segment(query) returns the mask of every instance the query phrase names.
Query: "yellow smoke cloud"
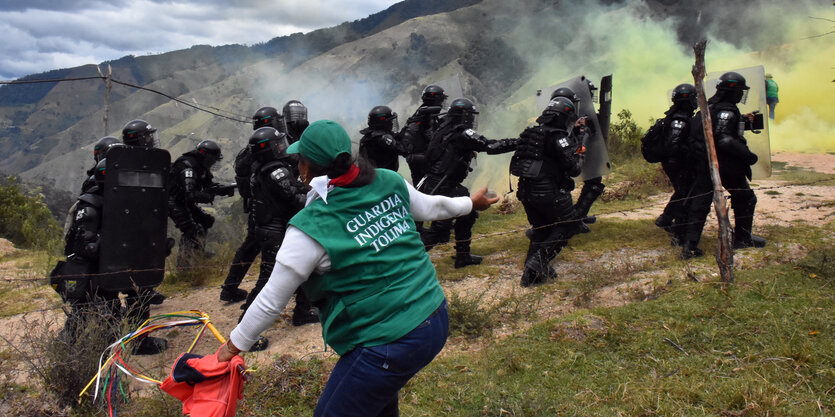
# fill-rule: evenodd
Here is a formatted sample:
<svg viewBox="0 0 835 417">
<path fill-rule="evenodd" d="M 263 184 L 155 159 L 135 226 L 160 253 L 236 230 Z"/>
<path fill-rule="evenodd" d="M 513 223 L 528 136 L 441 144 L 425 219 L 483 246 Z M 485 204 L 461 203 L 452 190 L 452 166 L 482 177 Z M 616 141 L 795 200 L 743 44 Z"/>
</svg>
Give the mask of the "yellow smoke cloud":
<svg viewBox="0 0 835 417">
<path fill-rule="evenodd" d="M 528 56 L 528 61 L 534 63 L 534 73 L 529 82 L 506 102 L 511 109 L 531 109 L 524 99 L 532 91 L 584 73 L 596 82 L 605 74 L 613 73 L 613 122 L 621 109 L 629 109 L 637 123 L 647 129 L 650 119 L 661 117 L 670 104 L 668 94 L 675 85 L 686 82 L 693 83 L 691 68 L 694 62 L 692 47 L 681 45 L 675 31 L 675 21 L 646 19 L 641 3 L 633 2 L 624 7 L 591 9 L 584 15 L 583 34 L 593 34 L 594 47 L 584 55 L 564 44 L 554 46 L 554 52 L 546 60 L 541 56 Z M 747 49 L 710 37 L 706 54 L 707 73 L 761 65 L 773 75 L 780 88 L 775 120 L 770 122 L 771 145 L 772 151 L 835 152 L 835 61 L 835 34 L 813 37 L 831 31 L 831 21 L 835 21 L 835 9 L 823 3 L 812 10 L 801 8 L 797 10 L 776 3 L 757 6 L 764 17 L 760 33 L 751 34 L 752 39 L 768 38 L 777 30 L 788 41 L 762 50 Z M 518 45 L 523 52 L 524 42 Z"/>
<path fill-rule="evenodd" d="M 814 27 L 806 16 L 786 17 L 797 20 L 791 36 L 799 40 L 762 51 L 743 51 L 729 44 L 712 40 L 708 45 L 706 63 L 708 72 L 763 64 L 767 73 L 772 73 L 780 88 L 775 120 L 770 122 L 771 144 L 772 150 L 822 153 L 835 151 L 835 85 L 832 81 L 835 76 L 832 58 L 835 54 L 835 35 L 806 39 L 802 39 L 814 34 Z M 671 33 L 649 24 L 639 28 L 641 36 L 636 37 L 632 31 L 625 31 L 618 38 L 615 56 L 634 56 L 630 59 L 613 59 L 616 63 L 615 78 L 617 85 L 615 108 L 630 108 L 638 122 L 645 125 L 648 117 L 658 117 L 667 104 L 666 93 L 677 82 L 693 82 L 692 77 L 680 78 L 681 74 L 688 75 L 694 59 L 692 55 L 679 54 Z M 634 67 L 642 68 L 636 61 L 648 62 L 646 73 L 655 74 L 651 79 L 664 82 L 639 82 L 634 75 Z M 655 97 L 660 96 L 665 100 L 662 105 Z M 659 63 L 659 56 L 668 58 Z M 669 42 L 656 42 L 666 38 Z M 822 32 L 826 27 L 818 26 Z"/>
</svg>

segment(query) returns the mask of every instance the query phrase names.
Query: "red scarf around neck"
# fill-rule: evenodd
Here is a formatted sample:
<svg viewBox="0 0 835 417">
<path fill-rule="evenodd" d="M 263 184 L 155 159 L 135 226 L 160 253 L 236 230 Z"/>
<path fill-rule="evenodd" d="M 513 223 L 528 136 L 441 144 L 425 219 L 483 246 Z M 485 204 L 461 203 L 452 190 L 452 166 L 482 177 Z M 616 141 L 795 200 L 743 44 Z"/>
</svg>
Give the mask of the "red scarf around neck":
<svg viewBox="0 0 835 417">
<path fill-rule="evenodd" d="M 344 174 L 336 178 L 331 179 L 328 184 L 341 187 L 348 185 L 354 181 L 359 174 L 360 171 L 357 165 L 352 164 L 348 171 Z"/>
</svg>

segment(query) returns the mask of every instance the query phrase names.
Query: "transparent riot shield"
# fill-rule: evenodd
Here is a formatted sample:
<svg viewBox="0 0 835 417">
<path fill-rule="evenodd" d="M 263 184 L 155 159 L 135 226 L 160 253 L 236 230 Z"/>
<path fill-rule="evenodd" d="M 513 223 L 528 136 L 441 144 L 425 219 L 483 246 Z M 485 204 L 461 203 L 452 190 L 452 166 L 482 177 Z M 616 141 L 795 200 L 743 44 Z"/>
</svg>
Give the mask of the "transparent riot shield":
<svg viewBox="0 0 835 417">
<path fill-rule="evenodd" d="M 98 285 L 107 290 L 115 291 L 156 286 L 162 282 L 167 251 L 167 222 L 168 174 L 170 163 L 170 154 L 164 149 L 124 146 L 111 148 L 107 155 L 101 235 Z"/>
<path fill-rule="evenodd" d="M 771 176 L 771 166 L 770 143 L 768 120 L 768 109 L 766 101 L 765 74 L 763 65 L 738 69 L 730 69 L 708 73 L 704 82 L 706 98 L 712 97 L 716 90 L 716 82 L 721 75 L 731 71 L 736 72 L 745 77 L 746 83 L 750 88 L 745 103 L 739 103 L 738 108 L 742 114 L 759 112 L 764 119 L 763 128 L 756 131 L 745 131 L 744 135 L 750 150 L 758 156 L 758 162 L 751 167 L 753 179 L 759 179 Z"/>
<path fill-rule="evenodd" d="M 601 87 L 606 87 L 606 90 L 600 90 L 601 115 L 605 114 L 602 124 L 595 106 L 596 97 L 593 97 L 593 93 L 589 87 L 589 80 L 584 76 L 579 76 L 546 88 L 542 89 L 536 99 L 538 109 L 544 109 L 550 100 L 552 92 L 561 87 L 567 87 L 574 91 L 580 101 L 578 107 L 580 116 L 586 116 L 594 126 L 594 135 L 590 136 L 585 144 L 586 149 L 583 161 L 583 167 L 579 179 L 584 180 L 600 177 L 612 171 L 608 155 L 607 144 L 612 95 L 611 86 L 612 75 L 607 75 L 601 82 Z"/>
<path fill-rule="evenodd" d="M 446 78 L 430 84 L 435 84 L 443 88 L 445 93 L 448 97 L 446 103 L 448 107 L 452 100 L 463 97 L 467 97 L 464 94 L 463 89 L 460 78 L 460 74 L 456 74 Z M 441 110 L 446 112 L 446 108 Z"/>
</svg>

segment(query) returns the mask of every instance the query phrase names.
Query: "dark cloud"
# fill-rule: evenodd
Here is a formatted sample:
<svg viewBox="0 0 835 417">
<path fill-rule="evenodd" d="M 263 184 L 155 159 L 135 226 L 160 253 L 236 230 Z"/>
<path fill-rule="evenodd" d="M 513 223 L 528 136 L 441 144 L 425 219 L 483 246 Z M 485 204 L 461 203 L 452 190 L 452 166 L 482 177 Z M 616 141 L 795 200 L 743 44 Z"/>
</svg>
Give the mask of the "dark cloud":
<svg viewBox="0 0 835 417">
<path fill-rule="evenodd" d="M 13 0 L 0 3 L 0 32 L 5 37 L 0 45 L 0 79 L 17 78 L 28 74 L 109 60 L 132 54 L 137 55 L 165 52 L 189 47 L 196 44 L 222 45 L 227 44 L 251 44 L 268 41 L 274 37 L 312 30 L 362 18 L 389 7 L 395 0 L 338 1 L 334 0 L 235 0 L 231 1 L 211 0 L 145 0 L 123 1 L 73 0 L 59 2 L 43 0 L 26 1 Z"/>
</svg>

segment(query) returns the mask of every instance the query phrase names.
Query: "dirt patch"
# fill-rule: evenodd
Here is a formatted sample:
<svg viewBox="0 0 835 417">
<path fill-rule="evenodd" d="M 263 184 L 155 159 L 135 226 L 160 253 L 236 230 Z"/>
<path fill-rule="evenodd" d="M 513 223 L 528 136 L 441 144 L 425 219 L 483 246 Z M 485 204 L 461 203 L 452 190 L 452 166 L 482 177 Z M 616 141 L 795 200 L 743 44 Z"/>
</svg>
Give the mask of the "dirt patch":
<svg viewBox="0 0 835 417">
<path fill-rule="evenodd" d="M 813 170 L 817 172 L 824 173 L 835 174 L 835 155 L 829 154 L 807 154 L 799 153 L 777 152 L 772 155 L 772 161 L 786 162 L 789 167 L 796 167 Z"/>
<path fill-rule="evenodd" d="M 11 242 L 5 239 L 0 238 L 0 258 L 13 254 L 18 251 Z"/>
<path fill-rule="evenodd" d="M 751 186 L 757 196 L 755 230 L 765 224 L 780 226 L 788 226 L 795 222 L 799 221 L 814 225 L 822 225 L 831 221 L 835 215 L 835 187 L 824 185 L 796 185 L 774 177 L 752 181 Z M 835 155 L 824 155 L 781 153 L 773 156 L 772 160 L 786 162 L 791 166 L 801 167 L 823 173 L 835 173 Z M 654 219 L 659 215 L 668 201 L 670 195 L 657 195 L 647 199 L 641 208 L 617 213 L 597 215 L 603 219 L 619 219 L 623 220 Z M 705 230 L 715 230 L 716 220 L 715 211 L 711 209 Z"/>
</svg>

